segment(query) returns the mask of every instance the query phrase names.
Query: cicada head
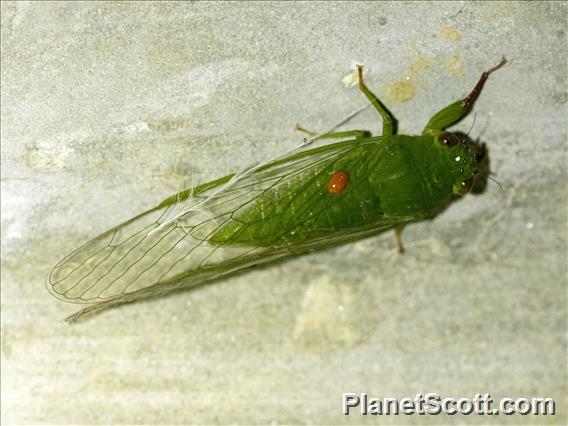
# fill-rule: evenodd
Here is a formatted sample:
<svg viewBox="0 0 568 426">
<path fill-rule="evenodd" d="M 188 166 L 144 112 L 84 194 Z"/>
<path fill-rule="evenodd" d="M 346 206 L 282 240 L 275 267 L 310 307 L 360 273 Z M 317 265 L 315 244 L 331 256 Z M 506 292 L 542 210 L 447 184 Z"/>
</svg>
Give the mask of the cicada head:
<svg viewBox="0 0 568 426">
<path fill-rule="evenodd" d="M 478 149 L 467 136 L 458 133 L 443 132 L 436 136 L 436 141 L 444 147 L 448 162 L 453 184 L 453 190 L 454 194 L 462 196 L 471 191 L 475 185 L 476 178 L 480 173 L 480 168 L 482 164 L 487 156 L 487 151 L 485 147 L 483 150 Z"/>
</svg>

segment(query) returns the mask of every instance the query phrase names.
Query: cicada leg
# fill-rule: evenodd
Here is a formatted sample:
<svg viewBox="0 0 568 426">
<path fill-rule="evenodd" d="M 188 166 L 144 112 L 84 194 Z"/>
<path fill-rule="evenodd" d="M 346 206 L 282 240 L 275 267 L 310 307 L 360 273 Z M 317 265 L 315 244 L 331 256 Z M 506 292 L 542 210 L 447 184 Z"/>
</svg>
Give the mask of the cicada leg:
<svg viewBox="0 0 568 426">
<path fill-rule="evenodd" d="M 465 117 L 470 111 L 473 105 L 481 92 L 484 85 L 488 77 L 494 72 L 503 66 L 507 63 L 507 62 L 504 56 L 500 63 L 486 72 L 483 72 L 478 82 L 474 88 L 465 98 L 453 103 L 436 113 L 430 120 L 423 131 L 423 134 L 436 134 Z"/>
<path fill-rule="evenodd" d="M 339 132 L 332 132 L 320 135 L 316 132 L 306 129 L 298 125 L 296 125 L 294 130 L 304 133 L 312 137 L 317 137 L 320 139 L 336 139 L 345 138 L 353 136 L 355 139 L 359 139 L 368 137 L 372 136 L 371 132 L 364 130 L 354 130 Z"/>
<path fill-rule="evenodd" d="M 383 126 L 382 135 L 393 135 L 396 129 L 396 121 L 394 117 L 388 110 L 373 93 L 369 90 L 364 82 L 363 77 L 363 65 L 357 65 L 358 71 L 358 76 L 359 88 L 366 96 L 377 110 L 381 116 L 383 121 Z"/>
<path fill-rule="evenodd" d="M 400 255 L 401 253 L 402 255 L 405 251 L 401 236 L 403 230 L 405 226 L 404 225 L 400 225 L 395 228 L 395 235 L 397 242 Z"/>
</svg>

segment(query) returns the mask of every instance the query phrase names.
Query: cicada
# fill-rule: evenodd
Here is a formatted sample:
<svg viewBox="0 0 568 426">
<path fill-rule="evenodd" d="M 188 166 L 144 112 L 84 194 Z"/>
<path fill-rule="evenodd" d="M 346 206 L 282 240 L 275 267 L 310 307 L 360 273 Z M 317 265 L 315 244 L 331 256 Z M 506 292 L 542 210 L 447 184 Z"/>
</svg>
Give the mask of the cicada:
<svg viewBox="0 0 568 426">
<path fill-rule="evenodd" d="M 473 90 L 464 98 L 448 105 L 431 118 L 420 136 L 396 135 L 394 117 L 364 83 L 361 65 L 357 67 L 359 88 L 382 117 L 382 135 L 374 136 L 368 131 L 357 130 L 319 135 L 318 138 L 343 138 L 338 142 L 310 149 L 305 147 L 247 169 L 172 195 L 153 208 L 105 232 L 74 251 L 56 265 L 47 278 L 48 289 L 57 297 L 68 302 L 91 304 L 67 319 L 73 321 L 87 313 L 209 281 L 239 270 L 285 257 L 341 244 L 389 230 L 395 230 L 401 252 L 400 232 L 407 224 L 432 218 L 458 197 L 469 192 L 487 151 L 476 149 L 468 139 L 445 130 L 470 112 L 489 75 L 507 62 L 504 58 L 497 66 L 483 73 Z"/>
</svg>

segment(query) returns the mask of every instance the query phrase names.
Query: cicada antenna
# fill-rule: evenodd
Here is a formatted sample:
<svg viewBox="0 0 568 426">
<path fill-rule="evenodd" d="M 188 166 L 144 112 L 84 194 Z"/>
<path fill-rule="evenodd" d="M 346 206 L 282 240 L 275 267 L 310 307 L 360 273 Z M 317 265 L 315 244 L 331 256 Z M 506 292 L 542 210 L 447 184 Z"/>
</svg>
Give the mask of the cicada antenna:
<svg viewBox="0 0 568 426">
<path fill-rule="evenodd" d="M 495 179 L 490 176 L 487 176 L 487 178 L 496 183 L 499 187 L 502 192 L 503 190 L 502 185 Z"/>
<path fill-rule="evenodd" d="M 474 127 L 477 113 L 475 112 L 473 117 L 473 121 L 471 126 L 469 130 L 466 134 L 466 136 L 470 136 L 469 135 L 473 128 Z"/>
</svg>

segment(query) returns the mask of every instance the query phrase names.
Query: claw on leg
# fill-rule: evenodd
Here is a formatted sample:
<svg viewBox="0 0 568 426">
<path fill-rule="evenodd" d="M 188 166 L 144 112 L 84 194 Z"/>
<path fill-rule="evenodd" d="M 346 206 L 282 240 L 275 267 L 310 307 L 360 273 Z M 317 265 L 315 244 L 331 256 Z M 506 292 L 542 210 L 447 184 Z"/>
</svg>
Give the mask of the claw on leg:
<svg viewBox="0 0 568 426">
<path fill-rule="evenodd" d="M 495 66 L 487 71 L 483 72 L 478 82 L 475 87 L 469 95 L 463 100 L 464 106 L 466 109 L 470 109 L 473 104 L 479 95 L 488 77 L 494 72 L 504 66 L 507 62 L 506 58 L 503 56 L 500 62 Z"/>
</svg>

